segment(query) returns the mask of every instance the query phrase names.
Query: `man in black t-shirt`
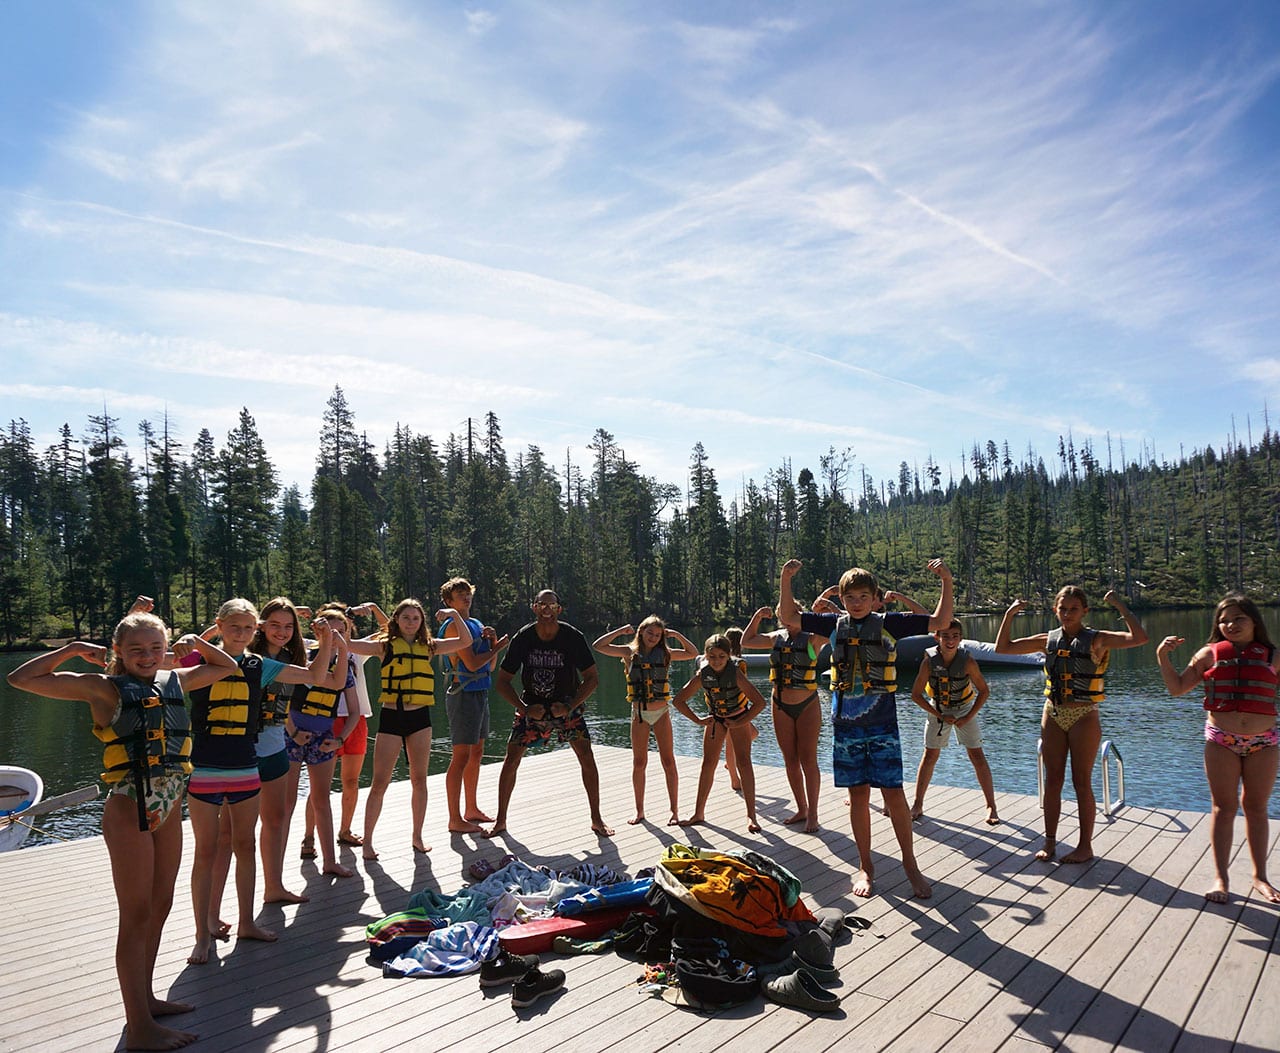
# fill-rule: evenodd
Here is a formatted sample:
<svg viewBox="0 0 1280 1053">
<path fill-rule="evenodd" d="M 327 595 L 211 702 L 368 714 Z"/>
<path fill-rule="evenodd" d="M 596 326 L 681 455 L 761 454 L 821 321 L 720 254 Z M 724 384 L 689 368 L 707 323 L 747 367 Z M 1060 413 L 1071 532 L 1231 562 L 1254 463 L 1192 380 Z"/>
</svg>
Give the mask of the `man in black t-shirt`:
<svg viewBox="0 0 1280 1053">
<path fill-rule="evenodd" d="M 515 784 L 518 767 L 528 747 L 556 736 L 560 743 L 568 742 L 578 758 L 591 814 L 592 830 L 603 837 L 614 834 L 600 813 L 599 775 L 582 709 L 598 683 L 598 672 L 590 647 L 580 630 L 559 621 L 561 606 L 554 590 L 542 590 L 533 601 L 535 620 L 514 635 L 503 659 L 495 687 L 498 694 L 514 706 L 515 716 L 498 787 L 498 810 L 493 827 L 482 836 L 493 837 L 505 832 L 508 806 Z M 512 680 L 518 671 L 523 691 L 517 695 Z"/>
</svg>

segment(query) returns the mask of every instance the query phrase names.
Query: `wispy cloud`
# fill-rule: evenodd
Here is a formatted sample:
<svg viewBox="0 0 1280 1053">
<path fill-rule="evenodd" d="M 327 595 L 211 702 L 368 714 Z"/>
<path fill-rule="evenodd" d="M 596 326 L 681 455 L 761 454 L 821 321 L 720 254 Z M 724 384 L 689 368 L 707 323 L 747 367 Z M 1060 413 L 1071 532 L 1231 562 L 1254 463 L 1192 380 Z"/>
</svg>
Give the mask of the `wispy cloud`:
<svg viewBox="0 0 1280 1053">
<path fill-rule="evenodd" d="M 1023 9 L 961 4 L 865 13 L 839 6 L 794 9 L 784 19 L 755 9 L 560 7 L 527 0 L 495 7 L 305 0 L 226 11 L 189 0 L 150 8 L 103 81 L 69 106 L 66 132 L 30 128 L 30 149 L 49 152 L 20 182 L 0 173 L 0 339 L 28 386 L 5 393 L 5 409 L 78 404 L 66 387 L 67 362 L 142 415 L 196 381 L 211 403 L 174 400 L 191 421 L 245 402 L 266 422 L 318 418 L 324 394 L 339 382 L 374 426 L 407 415 L 431 433 L 493 408 L 514 440 L 583 446 L 601 425 L 678 479 L 695 438 L 719 445 L 734 468 L 813 462 L 829 443 L 849 444 L 877 477 L 895 474 L 899 460 L 951 459 L 974 438 L 1056 446 L 1056 434 L 1150 433 L 1163 446 L 1193 427 L 1209 442 L 1233 409 L 1274 401 L 1280 186 L 1268 103 L 1280 77 L 1280 30 L 1240 8 L 1205 28 L 1178 8 L 1157 24 L 1103 3 Z M 271 435 L 297 459 L 286 471 L 307 477 L 313 456 L 281 427 Z M 104 368 L 104 349 L 133 370 L 126 385 Z"/>
</svg>

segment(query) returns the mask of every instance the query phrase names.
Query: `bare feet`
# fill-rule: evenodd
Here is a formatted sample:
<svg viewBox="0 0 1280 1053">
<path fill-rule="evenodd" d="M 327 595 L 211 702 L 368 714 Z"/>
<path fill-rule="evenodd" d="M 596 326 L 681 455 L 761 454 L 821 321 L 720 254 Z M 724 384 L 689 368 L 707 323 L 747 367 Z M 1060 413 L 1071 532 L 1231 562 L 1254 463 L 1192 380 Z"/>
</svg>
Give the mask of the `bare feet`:
<svg viewBox="0 0 1280 1053">
<path fill-rule="evenodd" d="M 852 895 L 862 898 L 867 898 L 871 896 L 874 888 L 873 883 L 873 876 L 865 870 L 859 870 L 854 875 L 852 891 Z"/>
<path fill-rule="evenodd" d="M 375 861 L 379 858 L 379 854 L 373 849 L 371 844 L 365 844 L 362 853 L 362 858 L 367 861 Z"/>
<path fill-rule="evenodd" d="M 264 904 L 277 903 L 292 903 L 296 904 L 309 902 L 309 898 L 306 894 L 295 893 L 282 887 L 277 890 L 264 890 Z"/>
<path fill-rule="evenodd" d="M 150 1026 L 134 1029 L 126 1029 L 126 1050 L 170 1050 L 182 1048 L 192 1043 L 198 1038 L 197 1034 L 173 1029 L 156 1024 L 153 1019 Z"/>
<path fill-rule="evenodd" d="M 820 826 L 816 819 L 806 822 L 804 829 L 804 833 L 816 833 L 820 831 Z"/>
<path fill-rule="evenodd" d="M 1094 858 L 1091 846 L 1078 846 L 1065 856 L 1061 858 L 1060 862 L 1066 864 L 1076 864 L 1088 862 Z"/>
<path fill-rule="evenodd" d="M 266 942 L 275 942 L 278 938 L 278 934 L 271 930 L 265 929 L 252 922 L 242 922 L 237 929 L 237 939 L 245 939 Z"/>
<path fill-rule="evenodd" d="M 428 854 L 431 850 L 431 846 L 425 844 L 419 839 L 415 839 L 413 843 L 413 849 L 416 854 Z"/>
<path fill-rule="evenodd" d="M 353 833 L 350 829 L 346 829 L 339 832 L 337 836 L 337 842 L 342 845 L 358 847 L 362 845 L 363 841 L 362 837 Z"/>
<path fill-rule="evenodd" d="M 476 823 L 493 822 L 493 818 L 482 811 L 477 809 L 464 815 L 464 817 L 467 821 Z"/>
<path fill-rule="evenodd" d="M 930 898 L 932 894 L 931 884 L 925 878 L 921 872 L 918 870 L 906 871 L 915 897 L 925 899 Z"/>
<path fill-rule="evenodd" d="M 501 823 L 495 823 L 495 825 L 487 830 L 482 831 L 481 837 L 487 839 L 491 839 L 505 833 L 507 829 L 505 822 Z"/>
<path fill-rule="evenodd" d="M 1253 878 L 1252 888 L 1267 902 L 1276 903 L 1280 903 L 1280 892 L 1263 877 Z"/>
<path fill-rule="evenodd" d="M 694 816 L 679 820 L 678 825 L 683 827 L 697 825 L 701 824 L 705 822 L 705 815 L 699 814 Z"/>
<path fill-rule="evenodd" d="M 761 833 L 761 828 L 756 817 L 749 817 L 749 821 L 747 829 L 749 833 Z"/>
<path fill-rule="evenodd" d="M 614 836 L 614 830 L 610 827 L 601 819 L 597 819 L 592 822 L 591 828 L 594 833 L 601 837 L 610 837 Z"/>
<path fill-rule="evenodd" d="M 1043 847 L 1035 853 L 1034 859 L 1041 861 L 1053 861 L 1056 855 L 1056 842 L 1047 839 Z"/>
<path fill-rule="evenodd" d="M 193 1011 L 195 1007 L 191 1003 L 159 999 L 153 996 L 149 999 L 149 1009 L 153 1018 L 172 1015 L 178 1015 Z"/>
<path fill-rule="evenodd" d="M 474 822 L 468 821 L 464 821 L 459 823 L 451 823 L 448 827 L 449 832 L 454 833 L 483 833 L 483 828 Z"/>
<path fill-rule="evenodd" d="M 206 964 L 209 959 L 211 938 L 206 935 L 204 936 L 197 936 L 195 944 L 192 951 L 189 955 L 187 961 L 190 964 Z"/>
<path fill-rule="evenodd" d="M 638 813 L 635 817 L 627 821 L 628 825 L 637 825 L 645 821 L 645 817 L 643 813 Z"/>
<path fill-rule="evenodd" d="M 783 825 L 795 825 L 807 823 L 808 817 L 804 812 L 798 812 L 783 820 Z"/>
<path fill-rule="evenodd" d="M 1001 821 L 996 810 L 995 806 L 988 808 L 985 823 L 990 826 L 998 825 Z"/>
<path fill-rule="evenodd" d="M 355 872 L 351 869 L 341 864 L 335 862 L 325 866 L 322 873 L 328 875 L 333 875 L 339 877 L 349 877 L 354 876 Z"/>
<path fill-rule="evenodd" d="M 1221 879 L 1216 879 L 1212 887 L 1207 890 L 1204 894 L 1206 901 L 1217 904 L 1224 904 L 1228 902 L 1228 887 L 1227 882 Z"/>
<path fill-rule="evenodd" d="M 674 826 L 681 825 L 681 821 L 678 816 L 677 812 L 673 811 L 667 823 L 667 826 Z"/>
<path fill-rule="evenodd" d="M 231 924 L 218 918 L 214 918 L 209 921 L 210 936 L 214 939 L 225 941 L 229 939 L 231 928 Z"/>
<path fill-rule="evenodd" d="M 924 817 L 923 804 L 913 802 L 911 809 L 911 817 L 914 822 Z M 889 814 L 885 810 L 883 814 Z"/>
</svg>

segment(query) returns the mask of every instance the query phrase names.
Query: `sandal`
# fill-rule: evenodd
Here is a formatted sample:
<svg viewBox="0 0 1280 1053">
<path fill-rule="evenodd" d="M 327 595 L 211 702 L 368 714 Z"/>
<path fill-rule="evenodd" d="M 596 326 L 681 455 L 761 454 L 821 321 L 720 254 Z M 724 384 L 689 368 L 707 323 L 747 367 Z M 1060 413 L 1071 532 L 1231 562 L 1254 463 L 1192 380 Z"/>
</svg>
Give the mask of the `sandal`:
<svg viewBox="0 0 1280 1053">
<path fill-rule="evenodd" d="M 353 833 L 349 829 L 338 832 L 337 841 L 339 844 L 358 847 L 363 845 L 363 841 L 362 837 Z"/>
<path fill-rule="evenodd" d="M 301 844 L 300 857 L 303 859 L 315 859 L 317 856 L 313 837 L 304 837 Z"/>
</svg>

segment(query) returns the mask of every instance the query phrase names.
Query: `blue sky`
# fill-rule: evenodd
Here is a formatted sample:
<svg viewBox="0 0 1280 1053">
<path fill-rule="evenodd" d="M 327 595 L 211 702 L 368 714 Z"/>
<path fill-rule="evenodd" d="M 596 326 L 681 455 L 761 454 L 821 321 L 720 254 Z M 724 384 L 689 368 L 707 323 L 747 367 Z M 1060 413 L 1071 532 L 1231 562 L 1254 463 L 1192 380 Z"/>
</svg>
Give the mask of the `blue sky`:
<svg viewBox="0 0 1280 1053">
<path fill-rule="evenodd" d="M 43 448 L 65 421 L 79 434 L 104 404 L 136 446 L 137 422 L 168 417 L 186 444 L 207 426 L 220 443 L 247 405 L 286 481 L 309 485 L 321 413 L 334 384 L 343 386 L 361 429 L 381 448 L 398 422 L 441 439 L 492 409 L 500 418 L 509 455 L 534 442 L 555 462 L 589 460 L 588 441 L 603 426 L 648 475 L 681 483 L 694 442 L 703 442 L 727 496 L 788 458 L 797 471 L 834 445 L 877 478 L 896 477 L 899 463 L 956 465 L 975 440 L 1056 455 L 1058 435 L 1159 458 L 1215 444 L 1280 407 L 1280 3 L 413 3 L 390 0 L 116 3 L 9 1 L 0 6 L 0 197 L 0 423 L 25 417 Z"/>
</svg>

